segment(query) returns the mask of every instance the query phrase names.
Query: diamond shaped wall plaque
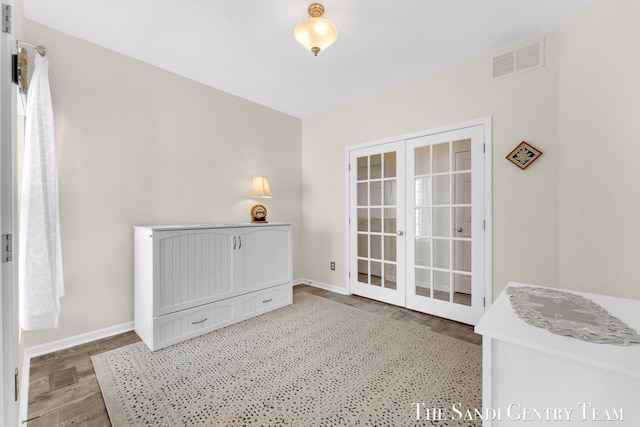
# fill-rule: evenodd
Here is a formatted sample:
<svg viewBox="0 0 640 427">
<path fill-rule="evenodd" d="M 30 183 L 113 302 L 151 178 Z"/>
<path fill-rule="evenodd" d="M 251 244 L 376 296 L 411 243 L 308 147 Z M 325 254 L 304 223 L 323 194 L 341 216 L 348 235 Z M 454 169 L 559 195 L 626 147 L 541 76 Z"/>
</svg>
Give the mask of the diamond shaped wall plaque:
<svg viewBox="0 0 640 427">
<path fill-rule="evenodd" d="M 542 155 L 542 152 L 529 144 L 525 141 L 522 141 L 506 158 L 521 169 L 524 170 Z"/>
</svg>

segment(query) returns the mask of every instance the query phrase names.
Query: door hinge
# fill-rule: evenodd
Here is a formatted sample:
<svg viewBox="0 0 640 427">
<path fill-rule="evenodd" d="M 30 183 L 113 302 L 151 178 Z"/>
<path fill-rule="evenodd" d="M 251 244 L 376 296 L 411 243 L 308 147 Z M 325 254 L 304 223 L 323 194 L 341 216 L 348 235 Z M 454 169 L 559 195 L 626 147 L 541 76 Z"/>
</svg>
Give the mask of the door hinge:
<svg viewBox="0 0 640 427">
<path fill-rule="evenodd" d="M 348 274 L 348 278 L 351 278 L 351 273 L 349 270 Z"/>
<path fill-rule="evenodd" d="M 17 367 L 15 368 L 14 381 L 14 393 L 15 397 L 14 398 L 16 402 L 18 401 L 19 393 L 19 385 L 18 387 L 19 382 L 18 377 L 19 377 L 18 372 L 19 372 Z"/>
<path fill-rule="evenodd" d="M 13 235 L 9 234 L 2 234 L 2 262 L 6 262 L 13 261 Z"/>
<path fill-rule="evenodd" d="M 486 230 L 486 220 L 483 220 L 483 230 Z"/>
<path fill-rule="evenodd" d="M 486 153 L 486 145 L 487 144 L 483 143 L 483 154 Z"/>
<path fill-rule="evenodd" d="M 3 234 L 2 237 L 2 261 L 4 262 L 8 262 L 12 261 L 12 235 L 10 234 Z"/>
<path fill-rule="evenodd" d="M 11 34 L 12 28 L 12 6 L 10 5 L 2 4 L 2 32 Z"/>
<path fill-rule="evenodd" d="M 486 297 L 483 297 L 483 307 L 486 307 Z"/>
</svg>

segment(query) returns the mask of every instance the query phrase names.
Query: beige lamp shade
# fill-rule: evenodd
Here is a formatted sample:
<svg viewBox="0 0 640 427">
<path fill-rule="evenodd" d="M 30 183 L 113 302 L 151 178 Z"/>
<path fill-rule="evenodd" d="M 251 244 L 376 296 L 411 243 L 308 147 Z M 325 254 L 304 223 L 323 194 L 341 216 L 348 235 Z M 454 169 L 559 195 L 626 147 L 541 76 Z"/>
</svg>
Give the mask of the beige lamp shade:
<svg viewBox="0 0 640 427">
<path fill-rule="evenodd" d="M 273 198 L 271 193 L 268 182 L 267 177 L 258 176 L 253 178 L 253 181 L 250 192 L 250 197 L 257 198 Z"/>
<path fill-rule="evenodd" d="M 299 23 L 295 28 L 294 33 L 296 40 L 315 55 L 324 50 L 336 41 L 338 35 L 338 31 L 335 25 L 330 21 L 323 17 L 324 9 L 322 5 L 318 3 L 314 3 L 308 7 L 309 17 Z"/>
</svg>

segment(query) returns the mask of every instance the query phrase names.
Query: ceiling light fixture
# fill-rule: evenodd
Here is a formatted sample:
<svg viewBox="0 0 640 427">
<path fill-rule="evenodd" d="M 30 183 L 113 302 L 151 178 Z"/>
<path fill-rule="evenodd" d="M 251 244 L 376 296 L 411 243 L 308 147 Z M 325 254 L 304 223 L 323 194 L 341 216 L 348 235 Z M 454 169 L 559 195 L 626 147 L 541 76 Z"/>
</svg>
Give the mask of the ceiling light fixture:
<svg viewBox="0 0 640 427">
<path fill-rule="evenodd" d="M 308 9 L 309 17 L 298 23 L 294 30 L 294 34 L 297 41 L 316 56 L 319 52 L 324 50 L 337 40 L 338 32 L 336 26 L 324 17 L 324 7 L 318 3 L 312 3 Z"/>
</svg>

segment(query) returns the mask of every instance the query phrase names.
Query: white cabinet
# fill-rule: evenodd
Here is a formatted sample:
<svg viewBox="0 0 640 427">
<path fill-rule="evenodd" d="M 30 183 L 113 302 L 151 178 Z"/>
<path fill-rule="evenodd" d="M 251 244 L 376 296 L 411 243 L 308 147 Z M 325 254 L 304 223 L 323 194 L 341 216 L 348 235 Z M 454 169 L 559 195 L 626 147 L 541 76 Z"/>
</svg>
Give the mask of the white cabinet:
<svg viewBox="0 0 640 427">
<path fill-rule="evenodd" d="M 155 350 L 292 303 L 292 259 L 291 226 L 286 224 L 266 224 L 204 225 L 145 227 L 134 227 L 135 330 L 150 349 Z"/>
<path fill-rule="evenodd" d="M 507 293 L 503 291 L 477 325 L 475 331 L 483 335 L 483 402 L 484 427 L 514 426 L 521 425 L 520 421 L 535 421 L 521 424 L 530 426 L 575 424 L 580 425 L 619 425 L 640 426 L 640 409 L 638 405 L 640 386 L 640 345 L 622 346 L 587 342 L 574 338 L 554 334 L 544 329 L 530 325 L 518 317 L 511 305 Z M 634 329 L 640 331 L 640 301 L 571 291 L 593 301 Z M 510 283 L 508 287 L 523 286 L 518 283 Z M 604 423 L 600 421 L 616 421 L 612 423 Z"/>
</svg>

